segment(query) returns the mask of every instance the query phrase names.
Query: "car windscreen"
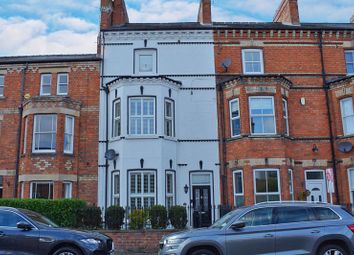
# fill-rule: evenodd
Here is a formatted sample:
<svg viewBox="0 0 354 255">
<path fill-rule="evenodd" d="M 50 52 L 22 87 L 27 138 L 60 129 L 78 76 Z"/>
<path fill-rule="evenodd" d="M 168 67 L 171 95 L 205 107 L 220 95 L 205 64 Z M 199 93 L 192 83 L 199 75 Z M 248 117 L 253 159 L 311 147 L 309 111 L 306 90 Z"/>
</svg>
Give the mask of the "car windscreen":
<svg viewBox="0 0 354 255">
<path fill-rule="evenodd" d="M 230 212 L 225 215 L 214 223 L 210 228 L 216 228 L 220 229 L 224 227 L 230 223 L 234 217 L 241 214 L 244 210 L 242 209 L 237 209 L 235 210 Z"/>
<path fill-rule="evenodd" d="M 47 227 L 57 228 L 59 226 L 47 218 L 38 213 L 24 209 L 18 209 L 29 218 L 36 223 L 40 225 L 43 225 Z"/>
</svg>

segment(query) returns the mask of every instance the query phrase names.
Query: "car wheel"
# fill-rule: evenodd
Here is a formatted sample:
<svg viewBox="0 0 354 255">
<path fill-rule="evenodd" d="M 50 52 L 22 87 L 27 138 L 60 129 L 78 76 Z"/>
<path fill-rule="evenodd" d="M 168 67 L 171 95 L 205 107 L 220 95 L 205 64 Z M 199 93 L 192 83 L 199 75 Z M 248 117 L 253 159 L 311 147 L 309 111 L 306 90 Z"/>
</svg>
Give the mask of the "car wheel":
<svg viewBox="0 0 354 255">
<path fill-rule="evenodd" d="M 202 249 L 194 251 L 190 254 L 193 255 L 216 255 L 215 253 L 209 250 L 205 249 Z"/>
<path fill-rule="evenodd" d="M 334 245 L 327 245 L 321 248 L 318 254 L 319 255 L 348 255 L 348 254 L 342 247 L 332 244 Z"/>
<path fill-rule="evenodd" d="M 62 247 L 55 251 L 52 255 L 82 255 L 82 253 L 77 249 L 73 247 Z"/>
</svg>

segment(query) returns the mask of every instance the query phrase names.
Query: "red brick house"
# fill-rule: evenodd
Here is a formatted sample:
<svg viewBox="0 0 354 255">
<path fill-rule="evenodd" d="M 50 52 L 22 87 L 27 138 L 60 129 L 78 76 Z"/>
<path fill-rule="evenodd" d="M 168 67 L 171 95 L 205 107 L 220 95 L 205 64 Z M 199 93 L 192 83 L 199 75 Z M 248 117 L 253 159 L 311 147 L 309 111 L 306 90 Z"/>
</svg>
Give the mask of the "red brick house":
<svg viewBox="0 0 354 255">
<path fill-rule="evenodd" d="M 354 150 L 349 148 L 354 144 L 354 121 L 353 100 L 354 80 L 352 75 L 354 71 L 354 24 L 300 23 L 297 0 L 283 0 L 271 23 L 214 23 L 215 63 L 219 90 L 218 99 L 222 193 L 223 203 L 238 206 L 262 201 L 305 199 L 312 201 L 330 202 L 325 170 L 330 167 L 335 172 L 333 201 L 346 204 L 354 202 Z"/>
<path fill-rule="evenodd" d="M 92 203 L 97 203 L 97 174 L 98 128 L 100 60 L 96 55 L 51 55 L 47 56 L 9 57 L 0 57 L 0 188 L 0 197 L 7 198 L 13 197 L 30 198 L 78 198 L 86 200 Z"/>
</svg>

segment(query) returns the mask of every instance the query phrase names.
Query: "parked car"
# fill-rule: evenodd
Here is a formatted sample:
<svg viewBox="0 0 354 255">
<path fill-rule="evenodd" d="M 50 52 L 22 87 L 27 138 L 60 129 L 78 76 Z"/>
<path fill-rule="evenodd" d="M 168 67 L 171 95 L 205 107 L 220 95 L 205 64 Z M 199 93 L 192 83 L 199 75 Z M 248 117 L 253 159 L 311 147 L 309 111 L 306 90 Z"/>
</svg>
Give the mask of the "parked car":
<svg viewBox="0 0 354 255">
<path fill-rule="evenodd" d="M 191 230 L 169 235 L 163 238 L 160 243 L 160 255 L 256 255 L 260 254 L 295 255 L 305 254 L 312 255 L 354 255 L 354 217 L 340 206 L 325 204 L 298 202 L 279 202 L 277 203 L 264 203 L 237 209 L 227 214 L 208 228 Z"/>
<path fill-rule="evenodd" d="M 114 250 L 114 245 L 111 238 L 99 233 L 78 231 L 60 228 L 54 223 L 45 217 L 35 212 L 23 209 L 18 209 L 7 207 L 0 207 L 0 254 L 15 255 L 106 255 L 113 254 Z"/>
</svg>

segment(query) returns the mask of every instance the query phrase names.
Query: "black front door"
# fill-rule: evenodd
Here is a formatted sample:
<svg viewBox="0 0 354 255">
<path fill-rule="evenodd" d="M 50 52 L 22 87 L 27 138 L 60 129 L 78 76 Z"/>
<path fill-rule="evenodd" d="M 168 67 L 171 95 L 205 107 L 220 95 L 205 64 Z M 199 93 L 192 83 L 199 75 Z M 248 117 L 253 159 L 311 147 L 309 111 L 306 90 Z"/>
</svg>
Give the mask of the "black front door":
<svg viewBox="0 0 354 255">
<path fill-rule="evenodd" d="M 193 227 L 196 228 L 207 227 L 211 225 L 211 205 L 210 190 L 210 186 L 193 186 Z"/>
</svg>

